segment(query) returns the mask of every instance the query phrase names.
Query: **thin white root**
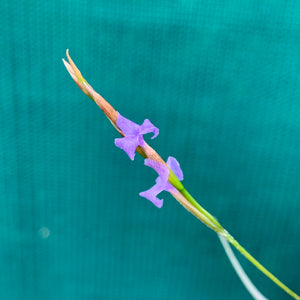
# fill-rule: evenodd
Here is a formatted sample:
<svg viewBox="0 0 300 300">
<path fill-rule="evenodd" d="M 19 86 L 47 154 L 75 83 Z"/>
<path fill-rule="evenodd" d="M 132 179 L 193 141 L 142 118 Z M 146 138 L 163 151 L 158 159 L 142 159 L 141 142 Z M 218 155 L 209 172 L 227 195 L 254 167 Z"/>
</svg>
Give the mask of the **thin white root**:
<svg viewBox="0 0 300 300">
<path fill-rule="evenodd" d="M 263 296 L 260 292 L 251 281 L 243 269 L 233 252 L 228 241 L 220 234 L 218 234 L 218 236 L 225 251 L 232 265 L 243 284 L 248 291 L 255 300 L 268 300 L 267 298 Z"/>
</svg>

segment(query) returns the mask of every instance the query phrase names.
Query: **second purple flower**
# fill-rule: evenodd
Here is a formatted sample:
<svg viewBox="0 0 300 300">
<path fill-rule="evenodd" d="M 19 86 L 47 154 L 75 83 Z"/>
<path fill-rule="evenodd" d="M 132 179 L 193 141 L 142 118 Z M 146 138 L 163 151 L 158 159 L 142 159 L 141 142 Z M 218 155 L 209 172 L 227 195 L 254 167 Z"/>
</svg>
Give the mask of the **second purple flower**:
<svg viewBox="0 0 300 300">
<path fill-rule="evenodd" d="M 163 164 L 149 159 L 145 159 L 145 165 L 146 165 L 152 168 L 157 172 L 159 176 L 156 180 L 156 184 L 148 190 L 140 193 L 139 195 L 146 198 L 159 208 L 161 208 L 163 204 L 163 199 L 156 198 L 160 192 L 165 191 L 170 192 L 176 190 L 171 184 L 168 180 L 169 175 L 169 171 L 168 166 L 181 182 L 183 179 L 183 173 L 178 162 L 175 158 L 170 156 L 167 161 L 167 167 Z"/>
</svg>

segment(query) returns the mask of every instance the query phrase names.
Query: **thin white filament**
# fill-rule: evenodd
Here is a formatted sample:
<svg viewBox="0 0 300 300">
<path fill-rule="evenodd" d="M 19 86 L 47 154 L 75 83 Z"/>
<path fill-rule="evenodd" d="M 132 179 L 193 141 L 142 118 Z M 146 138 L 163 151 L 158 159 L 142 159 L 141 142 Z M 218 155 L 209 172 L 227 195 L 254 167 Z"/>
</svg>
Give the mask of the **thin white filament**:
<svg viewBox="0 0 300 300">
<path fill-rule="evenodd" d="M 219 238 L 224 249 L 232 265 L 240 279 L 241 280 L 245 287 L 255 300 L 267 300 L 267 298 L 263 296 L 260 292 L 251 281 L 245 272 L 237 259 L 234 254 L 231 248 L 229 243 L 222 235 L 218 234 Z"/>
</svg>

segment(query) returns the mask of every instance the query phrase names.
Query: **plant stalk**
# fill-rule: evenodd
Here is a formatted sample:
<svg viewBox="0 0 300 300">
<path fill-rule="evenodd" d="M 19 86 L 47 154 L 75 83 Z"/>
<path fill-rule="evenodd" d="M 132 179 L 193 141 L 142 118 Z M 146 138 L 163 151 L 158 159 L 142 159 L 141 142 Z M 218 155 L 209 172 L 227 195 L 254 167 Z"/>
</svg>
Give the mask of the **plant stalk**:
<svg viewBox="0 0 300 300">
<path fill-rule="evenodd" d="M 288 294 L 296 300 L 300 300 L 300 296 L 298 295 L 289 288 L 276 277 L 269 271 L 260 263 L 244 248 L 224 229 L 216 219 L 216 218 L 211 215 L 189 194 L 187 190 L 183 186 L 183 188 L 180 192 L 183 197 L 195 208 L 199 211 L 199 213 L 205 216 L 205 218 L 209 220 L 214 226 L 210 226 L 210 224 L 204 223 L 209 227 L 225 238 L 229 242 L 243 255 L 258 269 Z M 201 220 L 198 216 L 194 214 L 197 218 Z"/>
</svg>

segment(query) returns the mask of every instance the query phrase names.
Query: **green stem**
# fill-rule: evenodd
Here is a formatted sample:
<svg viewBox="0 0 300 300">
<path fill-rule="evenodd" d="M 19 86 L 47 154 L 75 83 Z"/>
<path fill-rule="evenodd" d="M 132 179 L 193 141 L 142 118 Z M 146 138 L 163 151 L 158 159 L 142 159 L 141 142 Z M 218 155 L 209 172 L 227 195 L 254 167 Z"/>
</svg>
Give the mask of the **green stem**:
<svg viewBox="0 0 300 300">
<path fill-rule="evenodd" d="M 207 224 L 209 227 L 217 232 L 220 232 L 224 230 L 215 217 L 214 217 L 199 204 L 185 188 L 172 171 L 173 170 L 169 169 L 169 181 L 182 195 L 189 202 L 203 215 L 214 225 L 210 226 Z"/>
<path fill-rule="evenodd" d="M 276 277 L 270 272 L 262 265 L 250 254 L 229 234 L 225 229 L 222 235 L 242 254 L 254 265 L 263 273 L 287 293 L 295 299 L 300 300 L 300 296 L 299 296 L 294 292 L 290 289 Z"/>
<path fill-rule="evenodd" d="M 213 223 L 215 227 L 214 230 L 217 232 L 221 232 L 224 230 L 222 226 L 220 224 L 215 217 L 214 217 L 199 204 L 184 187 L 180 192 L 195 208 L 209 220 Z"/>
<path fill-rule="evenodd" d="M 215 231 L 223 236 L 242 254 L 254 265 L 263 273 L 277 285 L 281 288 L 287 293 L 295 299 L 300 300 L 300 296 L 299 296 L 294 292 L 290 289 L 262 265 L 250 254 L 222 227 L 219 222 L 196 201 L 189 193 L 182 184 L 179 190 L 183 197 L 187 200 L 203 215 L 214 225 L 210 227 L 210 224 L 204 223 L 208 226 Z M 178 190 L 178 184 L 177 187 Z"/>
</svg>

